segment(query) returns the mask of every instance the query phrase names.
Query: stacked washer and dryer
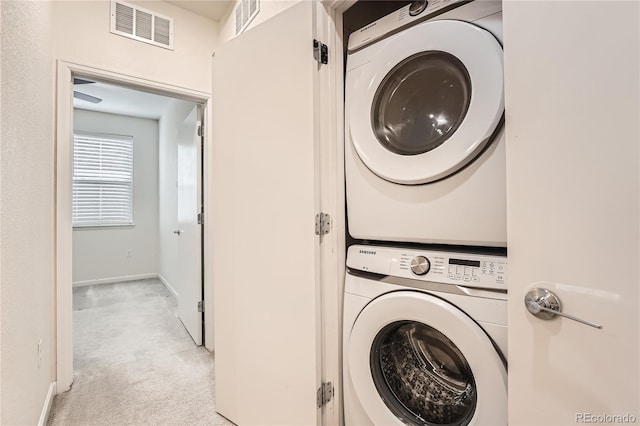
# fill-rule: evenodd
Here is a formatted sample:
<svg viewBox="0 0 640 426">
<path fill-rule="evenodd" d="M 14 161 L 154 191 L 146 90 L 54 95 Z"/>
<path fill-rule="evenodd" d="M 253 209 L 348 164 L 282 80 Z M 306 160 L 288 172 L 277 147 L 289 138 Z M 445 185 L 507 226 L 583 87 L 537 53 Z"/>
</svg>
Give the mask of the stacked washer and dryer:
<svg viewBox="0 0 640 426">
<path fill-rule="evenodd" d="M 506 202 L 502 28 L 501 1 L 417 0 L 351 34 L 348 41 L 345 104 L 345 153 L 348 230 L 357 243 L 348 247 L 344 305 L 343 357 L 344 412 L 346 425 L 507 425 L 507 366 Z"/>
</svg>

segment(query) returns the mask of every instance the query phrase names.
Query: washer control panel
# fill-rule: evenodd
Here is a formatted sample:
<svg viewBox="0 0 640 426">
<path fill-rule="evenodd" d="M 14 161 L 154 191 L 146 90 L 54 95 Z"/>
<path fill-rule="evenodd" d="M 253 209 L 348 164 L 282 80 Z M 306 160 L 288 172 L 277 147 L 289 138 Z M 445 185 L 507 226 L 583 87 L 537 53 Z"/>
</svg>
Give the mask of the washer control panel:
<svg viewBox="0 0 640 426">
<path fill-rule="evenodd" d="M 425 275 L 429 271 L 430 267 L 430 263 L 429 259 L 424 256 L 417 256 L 412 259 L 410 263 L 411 267 L 411 271 L 417 275 Z"/>
<path fill-rule="evenodd" d="M 347 266 L 352 269 L 386 275 L 434 282 L 472 287 L 506 290 L 507 259 L 503 256 L 441 251 L 435 251 L 359 245 L 355 245 L 348 248 Z"/>
</svg>

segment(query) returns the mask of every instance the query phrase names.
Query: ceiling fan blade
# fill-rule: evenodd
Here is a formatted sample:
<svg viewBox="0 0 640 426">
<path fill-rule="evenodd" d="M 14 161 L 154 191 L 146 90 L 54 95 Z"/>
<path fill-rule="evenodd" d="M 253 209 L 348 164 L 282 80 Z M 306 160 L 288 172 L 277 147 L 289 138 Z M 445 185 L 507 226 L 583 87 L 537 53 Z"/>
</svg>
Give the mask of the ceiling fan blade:
<svg viewBox="0 0 640 426">
<path fill-rule="evenodd" d="M 81 100 L 96 104 L 102 102 L 102 99 L 83 93 L 82 92 L 74 91 L 74 97 Z"/>
<path fill-rule="evenodd" d="M 74 80 L 73 84 L 91 84 L 96 82 L 84 79 L 78 78 L 74 78 Z"/>
</svg>

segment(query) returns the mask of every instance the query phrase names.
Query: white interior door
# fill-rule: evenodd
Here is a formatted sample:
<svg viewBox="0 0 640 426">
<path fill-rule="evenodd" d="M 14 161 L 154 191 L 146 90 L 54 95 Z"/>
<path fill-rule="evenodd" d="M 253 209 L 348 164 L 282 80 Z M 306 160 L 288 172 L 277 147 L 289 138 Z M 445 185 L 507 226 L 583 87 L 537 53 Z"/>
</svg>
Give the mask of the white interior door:
<svg viewBox="0 0 640 426">
<path fill-rule="evenodd" d="M 541 1 L 533 2 L 504 2 L 505 72 L 507 155 L 509 282 L 509 425 L 563 425 L 588 423 L 619 424 L 640 422 L 640 316 L 639 295 L 640 223 L 640 130 L 637 124 L 640 116 L 640 2 L 569 2 Z M 523 299 L 528 290 L 537 287 L 548 288 L 560 298 L 563 312 L 604 326 L 600 330 L 566 318 L 540 319 L 526 311 Z"/>
<path fill-rule="evenodd" d="M 174 232 L 178 240 L 177 262 L 179 286 L 178 301 L 178 311 L 180 319 L 197 345 L 202 345 L 203 314 L 198 310 L 198 302 L 202 301 L 201 250 L 201 227 L 198 223 L 198 216 L 201 204 L 201 139 L 197 134 L 197 128 L 201 114 L 198 113 L 200 107 L 195 106 L 179 127 L 178 133 L 177 156 L 178 171 L 177 176 L 177 217 L 178 221 L 177 228 Z"/>
<path fill-rule="evenodd" d="M 213 189 L 215 206 L 211 211 L 215 233 L 213 255 L 214 307 L 216 361 L 216 410 L 239 425 L 309 425 L 317 423 L 316 397 L 318 360 L 316 287 L 318 238 L 314 233 L 314 217 L 318 205 L 316 188 L 317 182 L 316 145 L 314 133 L 314 81 L 319 66 L 313 59 L 313 2 L 303 1 L 223 45 L 215 51 L 213 78 Z"/>
</svg>

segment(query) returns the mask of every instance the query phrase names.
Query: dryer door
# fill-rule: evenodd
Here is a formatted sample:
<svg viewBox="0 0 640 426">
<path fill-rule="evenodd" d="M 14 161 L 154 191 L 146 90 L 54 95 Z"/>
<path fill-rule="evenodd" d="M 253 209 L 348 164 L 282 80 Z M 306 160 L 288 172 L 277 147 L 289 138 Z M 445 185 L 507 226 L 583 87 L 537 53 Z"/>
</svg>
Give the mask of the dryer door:
<svg viewBox="0 0 640 426">
<path fill-rule="evenodd" d="M 502 119 L 504 111 L 503 90 L 503 54 L 501 45 L 491 33 L 470 23 L 460 21 L 442 20 L 420 24 L 387 39 L 381 51 L 359 71 L 361 77 L 354 82 L 350 94 L 348 115 L 350 136 L 358 155 L 371 171 L 384 179 L 401 184 L 422 184 L 442 179 L 457 171 L 475 158 L 490 141 Z"/>
<path fill-rule="evenodd" d="M 364 308 L 354 323 L 348 342 L 348 365 L 356 396 L 374 424 L 421 425 L 485 425 L 507 424 L 507 373 L 505 365 L 490 339 L 477 323 L 456 307 L 437 297 L 414 291 L 398 291 L 376 298 Z"/>
</svg>

